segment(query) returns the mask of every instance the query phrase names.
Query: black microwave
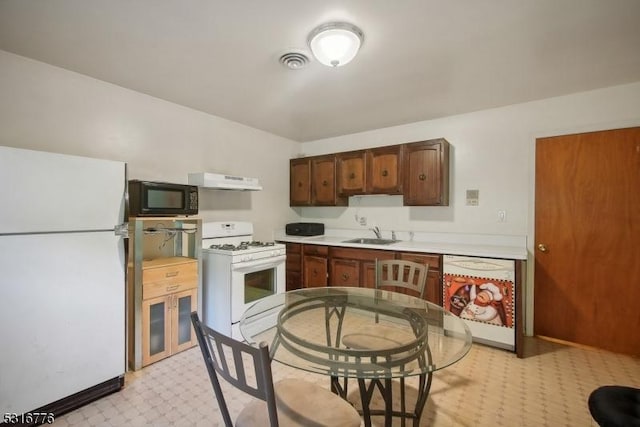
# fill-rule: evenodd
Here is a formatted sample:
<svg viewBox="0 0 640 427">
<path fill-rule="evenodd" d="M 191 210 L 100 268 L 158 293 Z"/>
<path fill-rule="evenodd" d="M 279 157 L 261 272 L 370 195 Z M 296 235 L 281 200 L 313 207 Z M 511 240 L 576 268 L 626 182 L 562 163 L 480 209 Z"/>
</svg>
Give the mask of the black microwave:
<svg viewBox="0 0 640 427">
<path fill-rule="evenodd" d="M 194 215 L 198 213 L 198 187 L 190 185 L 134 180 L 128 181 L 129 203 L 129 216 L 165 216 Z"/>
</svg>

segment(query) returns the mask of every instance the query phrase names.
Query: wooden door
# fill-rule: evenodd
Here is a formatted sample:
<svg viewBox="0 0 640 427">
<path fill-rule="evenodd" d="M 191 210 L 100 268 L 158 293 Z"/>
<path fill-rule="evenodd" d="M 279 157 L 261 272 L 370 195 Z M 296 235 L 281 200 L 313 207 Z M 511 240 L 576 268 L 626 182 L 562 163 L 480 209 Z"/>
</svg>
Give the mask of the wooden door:
<svg viewBox="0 0 640 427">
<path fill-rule="evenodd" d="M 329 206 L 336 205 L 336 163 L 334 155 L 329 155 L 312 158 L 311 163 L 312 201 L 312 205 L 327 205 Z"/>
<path fill-rule="evenodd" d="M 404 182 L 403 199 L 404 205 L 412 206 L 447 206 L 449 202 L 449 143 L 443 139 L 438 139 L 408 144 L 405 145 L 404 160 Z"/>
<path fill-rule="evenodd" d="M 330 282 L 331 286 L 337 286 L 360 287 L 360 262 L 356 260 L 343 259 L 337 258 L 332 258 L 330 262 L 331 267 L 330 272 Z"/>
<path fill-rule="evenodd" d="M 353 152 L 341 153 L 337 155 L 337 177 L 338 195 L 347 196 L 357 194 L 362 194 L 366 192 L 365 177 L 365 151 L 357 151 Z"/>
<path fill-rule="evenodd" d="M 290 206 L 306 206 L 311 204 L 311 166 L 309 158 L 303 158 L 301 159 L 294 159 L 290 160 Z"/>
<path fill-rule="evenodd" d="M 367 192 L 371 194 L 402 194 L 402 145 L 391 146 L 372 149 L 367 152 Z"/>
<path fill-rule="evenodd" d="M 323 287 L 327 286 L 328 270 L 327 261 L 326 257 L 311 256 L 305 255 L 303 259 L 303 287 L 307 288 L 314 287 Z"/>
<path fill-rule="evenodd" d="M 188 290 L 171 295 L 172 308 L 171 327 L 171 352 L 176 353 L 192 347 L 197 344 L 197 339 L 191 323 L 190 313 L 197 310 L 197 288 Z"/>
<path fill-rule="evenodd" d="M 640 127 L 537 139 L 536 147 L 534 328 L 536 334 L 627 354 L 640 355 L 640 310 L 638 306 L 640 293 Z"/>
<path fill-rule="evenodd" d="M 171 296 L 161 296 L 142 301 L 142 341 L 141 345 L 142 349 L 142 367 L 167 357 L 171 354 Z"/>
</svg>

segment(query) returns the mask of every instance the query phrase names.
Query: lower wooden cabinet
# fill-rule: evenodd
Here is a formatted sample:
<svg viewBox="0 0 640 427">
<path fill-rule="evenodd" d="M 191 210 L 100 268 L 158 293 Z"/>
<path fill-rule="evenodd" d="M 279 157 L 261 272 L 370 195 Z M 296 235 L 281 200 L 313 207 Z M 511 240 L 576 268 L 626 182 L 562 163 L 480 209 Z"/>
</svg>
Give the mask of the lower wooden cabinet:
<svg viewBox="0 0 640 427">
<path fill-rule="evenodd" d="M 319 245 L 303 245 L 303 260 L 302 264 L 303 274 L 303 288 L 316 287 L 323 287 L 328 285 L 328 247 Z"/>
<path fill-rule="evenodd" d="M 197 341 L 191 325 L 190 312 L 197 310 L 197 289 L 193 289 L 182 292 L 146 300 L 142 302 L 142 366 L 150 364 L 176 353 L 196 345 Z"/>
<path fill-rule="evenodd" d="M 313 287 L 336 286 L 349 286 L 375 288 L 375 260 L 398 259 L 406 260 L 429 265 L 424 299 L 442 306 L 442 286 L 441 255 L 437 254 L 383 250 L 351 248 L 310 244 L 287 243 L 287 290 Z"/>
<path fill-rule="evenodd" d="M 168 257 L 143 262 L 143 274 L 141 316 L 141 346 L 142 366 L 148 365 L 176 353 L 198 344 L 191 325 L 190 313 L 197 310 L 197 260 L 183 257 Z"/>
<path fill-rule="evenodd" d="M 299 289 L 303 286 L 302 277 L 302 244 L 298 243 L 286 243 L 286 289 L 287 291 Z"/>
<path fill-rule="evenodd" d="M 360 277 L 361 265 L 360 261 L 349 259 L 331 258 L 330 262 L 331 282 L 331 286 L 361 287 Z"/>
<path fill-rule="evenodd" d="M 331 286 L 350 286 L 375 288 L 375 259 L 394 259 L 395 255 L 394 251 L 377 250 L 337 247 L 331 247 L 329 252 L 330 254 L 330 261 L 329 282 Z"/>
</svg>

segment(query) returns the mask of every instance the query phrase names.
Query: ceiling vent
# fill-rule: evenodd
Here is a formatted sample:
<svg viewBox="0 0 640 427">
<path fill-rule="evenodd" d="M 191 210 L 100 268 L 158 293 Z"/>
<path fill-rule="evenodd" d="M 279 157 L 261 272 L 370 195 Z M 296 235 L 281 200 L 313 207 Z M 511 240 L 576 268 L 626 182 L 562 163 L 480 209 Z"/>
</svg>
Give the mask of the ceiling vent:
<svg viewBox="0 0 640 427">
<path fill-rule="evenodd" d="M 289 52 L 284 54 L 280 57 L 279 62 L 289 69 L 297 70 L 305 67 L 309 63 L 309 58 L 305 54 L 298 52 Z"/>
</svg>

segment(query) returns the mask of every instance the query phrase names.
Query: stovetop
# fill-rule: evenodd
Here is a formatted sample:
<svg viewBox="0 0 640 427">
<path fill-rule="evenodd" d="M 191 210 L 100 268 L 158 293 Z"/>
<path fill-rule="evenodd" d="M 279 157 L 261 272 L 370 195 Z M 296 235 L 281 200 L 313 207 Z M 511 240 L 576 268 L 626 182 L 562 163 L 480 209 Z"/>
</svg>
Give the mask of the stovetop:
<svg viewBox="0 0 640 427">
<path fill-rule="evenodd" d="M 280 243 L 270 242 L 265 242 L 253 240 L 253 227 L 251 223 L 243 222 L 212 222 L 203 224 L 202 243 L 203 251 L 209 256 L 226 256 L 231 258 L 233 262 L 261 259 L 272 257 L 280 257 L 286 254 L 286 246 Z"/>
<path fill-rule="evenodd" d="M 275 242 L 248 241 L 244 241 L 237 244 L 229 243 L 213 244 L 208 247 L 211 249 L 217 249 L 231 251 L 240 251 L 247 250 L 253 248 L 267 248 L 275 246 Z"/>
</svg>

